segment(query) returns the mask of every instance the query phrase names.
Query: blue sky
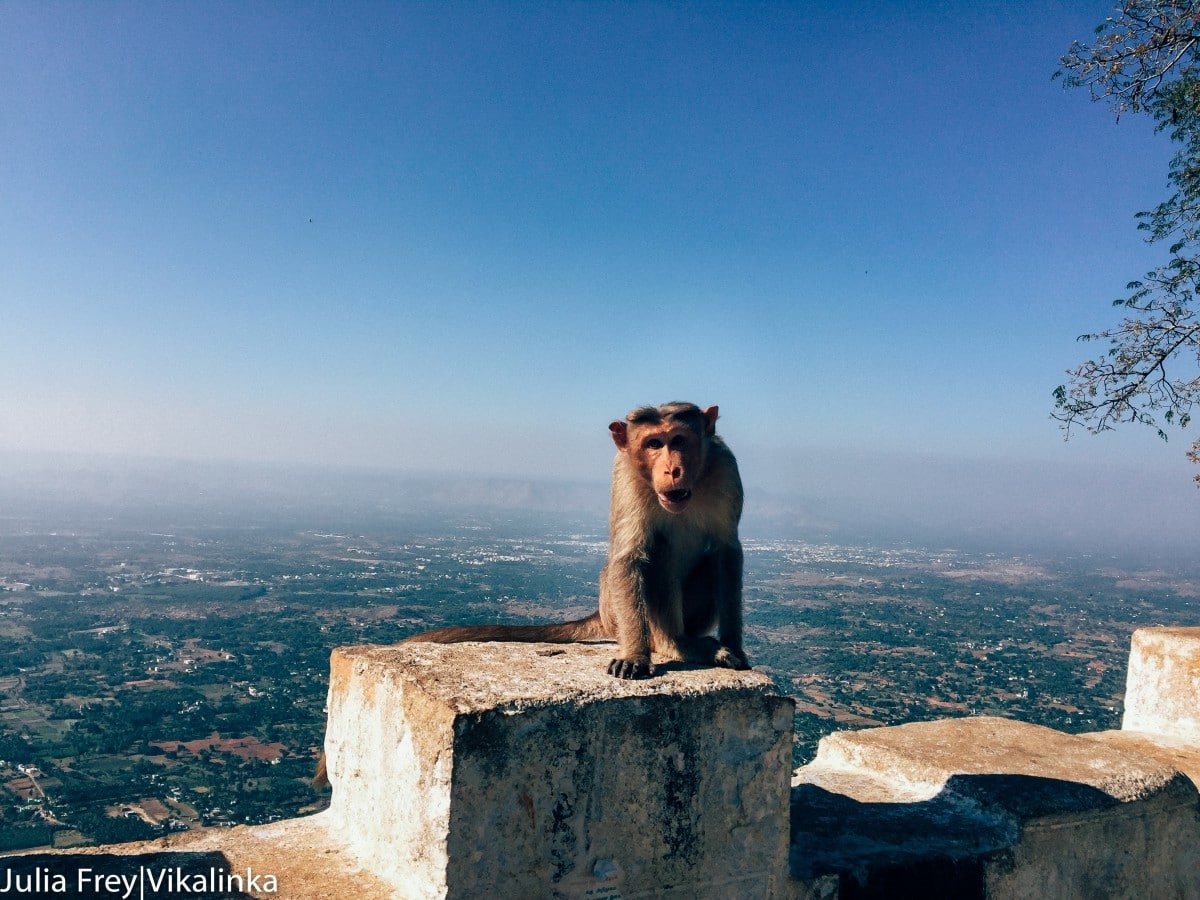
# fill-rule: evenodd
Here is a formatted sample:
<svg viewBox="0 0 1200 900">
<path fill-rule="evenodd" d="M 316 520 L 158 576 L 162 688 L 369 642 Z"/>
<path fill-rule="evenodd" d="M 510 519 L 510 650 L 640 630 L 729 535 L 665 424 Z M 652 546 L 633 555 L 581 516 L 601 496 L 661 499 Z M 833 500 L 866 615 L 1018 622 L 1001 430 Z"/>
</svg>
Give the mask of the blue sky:
<svg viewBox="0 0 1200 900">
<path fill-rule="evenodd" d="M 721 405 L 723 425 L 751 480 L 804 487 L 809 459 L 853 459 L 886 475 L 890 459 L 1152 473 L 1172 495 L 1191 491 L 1183 437 L 1164 445 L 1148 430 L 1064 442 L 1050 415 L 1050 391 L 1084 355 L 1074 336 L 1116 320 L 1108 303 L 1166 252 L 1143 244 L 1132 216 L 1165 197 L 1169 142 L 1136 117 L 1122 119 L 1051 80 L 1059 56 L 1110 12 L 1108 3 L 751 4 L 581 3 L 283 4 L 4 2 L 0 18 L 0 449 L 303 462 L 579 478 L 603 477 L 610 451 L 605 424 L 634 405 L 680 398 Z"/>
</svg>

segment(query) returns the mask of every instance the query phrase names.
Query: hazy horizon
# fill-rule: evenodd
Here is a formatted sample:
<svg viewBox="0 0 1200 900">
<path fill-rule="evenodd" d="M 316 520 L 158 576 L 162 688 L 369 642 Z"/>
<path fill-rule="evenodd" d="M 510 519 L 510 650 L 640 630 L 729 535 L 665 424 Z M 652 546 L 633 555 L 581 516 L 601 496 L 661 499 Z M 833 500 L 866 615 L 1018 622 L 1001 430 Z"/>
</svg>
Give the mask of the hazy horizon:
<svg viewBox="0 0 1200 900">
<path fill-rule="evenodd" d="M 1111 555 L 1131 564 L 1166 564 L 1188 571 L 1196 565 L 1192 537 L 1200 520 L 1192 497 L 1163 488 L 1162 480 L 1116 466 L 1080 471 L 1061 465 L 918 458 L 874 460 L 829 454 L 809 459 L 808 479 L 771 490 L 760 477 L 748 480 L 743 536 L 757 540 L 794 539 L 872 546 L 896 545 L 1037 556 L 1043 559 Z M 69 529 L 107 524 L 116 527 L 334 527 L 365 532 L 421 521 L 447 528 L 473 514 L 491 516 L 525 532 L 569 528 L 601 536 L 607 531 L 608 480 L 427 472 L 312 465 L 188 461 L 105 456 L 9 454 L 0 452 L 0 534 L 26 523 Z M 1145 498 L 1140 513 L 1123 508 L 1121 494 L 1135 491 Z"/>
</svg>

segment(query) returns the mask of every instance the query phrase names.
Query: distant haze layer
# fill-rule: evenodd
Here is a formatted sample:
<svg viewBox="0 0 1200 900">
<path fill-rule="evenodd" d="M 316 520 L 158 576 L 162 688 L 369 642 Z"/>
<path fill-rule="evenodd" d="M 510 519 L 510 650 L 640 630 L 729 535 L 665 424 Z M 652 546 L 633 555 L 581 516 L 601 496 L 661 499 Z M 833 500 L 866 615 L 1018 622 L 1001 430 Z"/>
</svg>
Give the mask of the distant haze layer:
<svg viewBox="0 0 1200 900">
<path fill-rule="evenodd" d="M 1161 562 L 1188 569 L 1197 562 L 1193 543 L 1200 523 L 1200 498 L 1185 478 L 1113 467 L 1081 467 L 1060 462 L 1022 462 L 886 456 L 815 451 L 788 457 L 778 476 L 758 454 L 749 454 L 742 465 L 748 494 L 743 533 L 761 539 L 786 537 L 870 544 L 893 543 L 1046 556 L 1095 555 Z M 67 528 L 106 524 L 122 527 L 267 527 L 278 525 L 359 529 L 420 521 L 439 527 L 477 513 L 529 529 L 569 527 L 601 535 L 607 527 L 607 482 L 600 477 L 586 480 L 408 473 L 399 471 L 54 455 L 0 454 L 0 533 L 32 527 Z"/>
</svg>

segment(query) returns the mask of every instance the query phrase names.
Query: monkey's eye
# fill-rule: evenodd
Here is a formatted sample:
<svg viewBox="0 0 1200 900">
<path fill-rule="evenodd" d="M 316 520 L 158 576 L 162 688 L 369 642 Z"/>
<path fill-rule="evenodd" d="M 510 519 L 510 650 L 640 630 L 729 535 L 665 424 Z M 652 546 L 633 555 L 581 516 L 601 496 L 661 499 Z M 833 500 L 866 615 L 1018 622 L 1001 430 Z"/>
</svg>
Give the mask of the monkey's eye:
<svg viewBox="0 0 1200 900">
<path fill-rule="evenodd" d="M 648 449 L 656 450 L 661 449 L 664 445 L 663 441 L 658 438 L 651 438 L 646 441 L 644 446 Z"/>
<path fill-rule="evenodd" d="M 670 441 L 670 447 L 673 449 L 681 449 L 685 443 L 685 439 L 683 435 L 675 435 Z"/>
</svg>

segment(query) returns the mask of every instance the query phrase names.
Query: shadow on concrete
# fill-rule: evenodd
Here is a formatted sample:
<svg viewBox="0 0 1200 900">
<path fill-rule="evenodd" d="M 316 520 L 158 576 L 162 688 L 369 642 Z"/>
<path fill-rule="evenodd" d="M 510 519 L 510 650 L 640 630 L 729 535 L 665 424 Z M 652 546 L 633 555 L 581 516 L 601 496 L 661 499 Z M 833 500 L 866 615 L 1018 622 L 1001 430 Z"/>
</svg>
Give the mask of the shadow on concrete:
<svg viewBox="0 0 1200 900">
<path fill-rule="evenodd" d="M 66 898 L 123 898 L 127 900 L 174 900 L 178 898 L 213 900 L 231 900 L 256 896 L 246 892 L 252 873 L 235 870 L 221 852 L 163 852 L 128 855 L 106 854 L 32 854 L 0 858 L 0 893 L 28 900 L 62 900 Z"/>
<path fill-rule="evenodd" d="M 1001 861 L 1017 840 L 1023 821 L 1050 814 L 1088 813 L 1115 806 L 1120 802 L 1097 788 L 1071 781 L 1017 774 L 953 775 L 933 799 L 914 802 L 863 802 L 809 783 L 793 787 L 791 798 L 791 869 L 793 877 L 802 879 L 831 874 L 839 876 L 839 896 L 845 900 L 902 900 L 906 898 L 972 900 L 985 898 L 985 861 Z"/>
</svg>

